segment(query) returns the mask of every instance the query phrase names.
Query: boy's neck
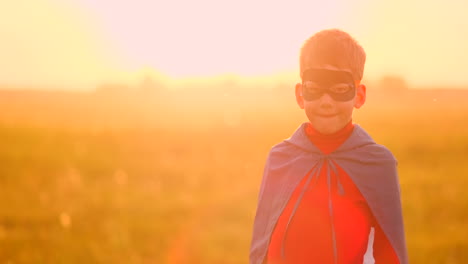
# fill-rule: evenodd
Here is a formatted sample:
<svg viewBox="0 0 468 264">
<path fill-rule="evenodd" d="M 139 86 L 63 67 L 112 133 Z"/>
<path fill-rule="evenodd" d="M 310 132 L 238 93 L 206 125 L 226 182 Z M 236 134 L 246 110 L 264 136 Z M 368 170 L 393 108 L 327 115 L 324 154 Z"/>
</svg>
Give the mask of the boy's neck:
<svg viewBox="0 0 468 264">
<path fill-rule="evenodd" d="M 340 146 L 351 134 L 355 125 L 351 121 L 337 132 L 330 134 L 323 134 L 318 131 L 313 127 L 311 123 L 306 126 L 305 131 L 310 141 L 321 150 L 324 154 L 328 154 L 332 152 Z"/>
</svg>

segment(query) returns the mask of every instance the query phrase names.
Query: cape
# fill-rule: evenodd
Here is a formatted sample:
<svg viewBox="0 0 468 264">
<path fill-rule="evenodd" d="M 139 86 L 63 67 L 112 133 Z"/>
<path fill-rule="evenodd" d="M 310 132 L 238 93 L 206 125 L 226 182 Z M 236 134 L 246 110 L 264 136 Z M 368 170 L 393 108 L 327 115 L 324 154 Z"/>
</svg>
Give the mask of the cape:
<svg viewBox="0 0 468 264">
<path fill-rule="evenodd" d="M 307 123 L 303 123 L 292 136 L 272 148 L 267 159 L 259 194 L 257 210 L 254 223 L 250 254 L 250 264 L 262 264 L 265 258 L 268 249 L 271 236 L 278 219 L 296 187 L 303 177 L 314 167 L 328 166 L 332 161 L 339 165 L 351 178 L 366 200 L 375 218 L 378 222 L 393 248 L 401 264 L 408 264 L 408 259 L 405 239 L 399 183 L 396 166 L 397 162 L 391 152 L 383 146 L 376 143 L 363 128 L 356 124 L 349 138 L 333 152 L 327 155 L 323 154 L 308 138 L 305 132 Z"/>
</svg>

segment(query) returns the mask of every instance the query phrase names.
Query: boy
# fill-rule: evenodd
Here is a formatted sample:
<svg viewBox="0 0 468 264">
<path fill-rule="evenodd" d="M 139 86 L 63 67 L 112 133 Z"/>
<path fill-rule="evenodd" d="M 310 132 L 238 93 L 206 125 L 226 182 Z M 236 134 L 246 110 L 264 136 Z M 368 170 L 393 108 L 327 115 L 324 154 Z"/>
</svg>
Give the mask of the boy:
<svg viewBox="0 0 468 264">
<path fill-rule="evenodd" d="M 332 29 L 318 32 L 306 41 L 301 50 L 300 59 L 300 71 L 302 82 L 295 85 L 296 100 L 300 108 L 304 110 L 310 122 L 302 124 L 292 136 L 271 149 L 268 157 L 260 190 L 250 254 L 250 264 L 304 263 L 335 264 L 347 264 L 362 263 L 373 255 L 374 263 L 408 263 L 404 234 L 399 185 L 397 177 L 396 161 L 391 152 L 384 147 L 375 143 L 365 131 L 351 120 L 354 108 L 360 108 L 366 100 L 366 87 L 360 83 L 363 75 L 366 54 L 362 48 L 350 35 L 340 30 Z"/>
</svg>

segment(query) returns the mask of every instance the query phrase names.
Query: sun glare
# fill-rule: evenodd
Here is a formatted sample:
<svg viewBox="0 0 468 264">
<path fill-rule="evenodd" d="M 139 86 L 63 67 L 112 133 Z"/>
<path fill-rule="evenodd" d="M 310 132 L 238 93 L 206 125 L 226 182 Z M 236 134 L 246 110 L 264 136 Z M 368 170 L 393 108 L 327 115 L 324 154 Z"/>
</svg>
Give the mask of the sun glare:
<svg viewBox="0 0 468 264">
<path fill-rule="evenodd" d="M 212 0 L 190 1 L 186 0 L 164 1 L 137 0 L 133 1 L 91 0 L 23 0 L 19 1 L 5 1 L 0 6 L 2 43 L 0 67 L 2 84 L 63 85 L 76 87 L 110 81 L 127 81 L 141 69 L 150 68 L 174 79 L 208 77 L 230 74 L 249 77 L 273 75 L 286 72 L 296 72 L 299 48 L 305 39 L 320 29 L 336 27 L 348 31 L 362 43 L 368 53 L 367 75 L 375 77 L 389 73 L 403 75 L 415 83 L 463 83 L 467 81 L 461 69 L 467 68 L 468 54 L 461 52 L 468 43 L 467 34 L 463 34 L 468 26 L 462 11 L 466 9 L 466 4 L 452 0 L 443 5 L 424 3 L 420 0 L 407 4 L 391 1 L 374 2 L 369 0 L 347 1 L 340 0 L 322 1 L 309 1 L 297 0 L 285 2 L 269 1 L 216 1 Z M 431 53 L 431 61 L 437 60 L 453 69 L 449 72 L 440 73 L 436 63 L 428 63 L 427 53 Z M 426 12 L 415 12 L 424 5 Z M 446 52 L 429 52 L 438 48 Z M 394 20 L 396 12 L 400 15 L 398 20 Z"/>
</svg>

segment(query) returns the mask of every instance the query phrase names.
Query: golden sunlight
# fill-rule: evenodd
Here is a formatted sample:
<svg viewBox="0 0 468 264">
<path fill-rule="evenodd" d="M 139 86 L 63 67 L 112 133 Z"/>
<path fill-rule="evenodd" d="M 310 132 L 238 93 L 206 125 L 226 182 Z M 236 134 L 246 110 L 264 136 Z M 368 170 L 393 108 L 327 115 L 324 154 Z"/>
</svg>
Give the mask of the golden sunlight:
<svg viewBox="0 0 468 264">
<path fill-rule="evenodd" d="M 368 56 L 365 75 L 375 80 L 386 74 L 400 75 L 416 86 L 460 86 L 468 84 L 464 69 L 468 68 L 468 53 L 462 52 L 468 44 L 468 21 L 463 16 L 468 4 L 462 1 L 453 0 L 442 3 L 421 1 L 380 1 L 360 0 L 351 2 L 342 0 L 322 1 L 315 0 L 311 1 L 297 0 L 285 2 L 259 1 L 225 1 L 203 0 L 150 1 L 74 0 L 63 1 L 49 0 L 24 0 L 20 1 L 3 1 L 0 7 L 2 48 L 0 52 L 0 84 L 80 89 L 91 89 L 104 82 L 136 82 L 134 76 L 143 69 L 150 68 L 174 79 L 209 77 L 227 74 L 251 77 L 260 75 L 291 74 L 297 71 L 298 50 L 305 39 L 313 33 L 321 29 L 335 27 L 343 29 L 357 38 L 366 49 Z M 450 68 L 450 71 L 440 71 L 441 67 Z"/>
<path fill-rule="evenodd" d="M 465 17 L 468 0 L 429 1 L 417 0 L 285 0 L 0 0 L 0 263 L 69 263 L 248 264 L 256 205 L 264 198 L 259 194 L 265 162 L 273 146 L 287 138 L 311 117 L 319 116 L 324 125 L 338 123 L 346 127 L 333 135 L 318 136 L 338 148 L 333 154 L 316 156 L 323 161 L 326 156 L 337 171 L 328 170 L 332 183 L 348 181 L 344 197 L 335 183 L 324 194 L 338 202 L 337 219 L 367 232 L 375 221 L 365 199 L 354 195 L 360 192 L 333 157 L 348 157 L 360 154 L 344 154 L 353 144 L 342 143 L 352 132 L 358 138 L 366 132 L 354 133 L 348 118 L 370 133 L 375 141 L 387 147 L 398 161 L 398 177 L 410 263 L 466 263 L 468 259 L 468 166 L 466 160 L 468 156 L 468 21 Z M 299 80 L 299 51 L 304 41 L 315 32 L 326 28 L 340 28 L 354 36 L 366 50 L 367 58 L 363 83 L 368 87 L 366 97 L 362 86 L 357 87 L 345 76 L 338 85 L 331 85 L 328 78 L 310 80 L 329 86 L 312 91 L 295 85 Z M 381 149 L 343 163 L 371 164 L 378 155 L 386 163 L 380 168 L 369 165 L 385 179 L 384 168 L 390 168 L 392 186 L 396 188 L 394 160 L 388 151 L 370 143 L 372 139 L 366 138 L 354 150 Z M 292 144 L 281 144 L 273 150 L 273 157 L 306 152 L 303 144 L 293 150 Z M 363 225 L 351 217 L 343 204 L 364 210 Z M 294 156 L 293 160 L 312 162 L 316 154 L 309 153 L 305 156 Z M 273 161 L 265 168 L 288 168 Z M 353 236 L 366 243 L 367 233 Z M 300 141 L 312 146 L 306 136 L 307 128 Z M 375 249 L 391 248 L 393 241 Z M 317 111 L 319 103 L 330 111 Z M 312 101 L 327 96 L 323 104 Z M 290 152 L 276 151 L 286 145 Z M 278 174 L 278 184 L 287 178 Z M 359 106 L 365 104 L 351 114 L 352 106 Z M 326 205 L 326 226 L 330 226 Z M 364 244 L 347 241 L 359 248 Z M 303 101 L 307 91 L 311 101 Z M 382 238 L 385 230 L 375 231 Z M 297 105 L 305 104 L 306 112 Z M 332 241 L 332 235 L 322 241 Z"/>
</svg>

